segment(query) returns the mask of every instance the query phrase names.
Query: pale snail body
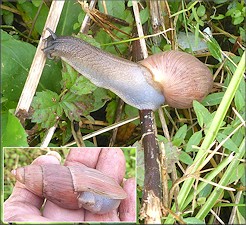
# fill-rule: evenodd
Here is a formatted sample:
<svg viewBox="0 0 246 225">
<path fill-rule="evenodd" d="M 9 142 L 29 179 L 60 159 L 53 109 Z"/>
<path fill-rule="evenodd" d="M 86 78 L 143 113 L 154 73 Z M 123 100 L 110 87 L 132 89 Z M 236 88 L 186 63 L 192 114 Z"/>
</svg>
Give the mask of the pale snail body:
<svg viewBox="0 0 246 225">
<path fill-rule="evenodd" d="M 112 178 L 107 176 L 99 171 L 82 165 L 74 166 L 64 166 L 52 164 L 48 164 L 46 165 L 31 165 L 19 168 L 16 169 L 14 173 L 17 180 L 24 184 L 27 189 L 38 196 L 43 197 L 64 208 L 71 209 L 75 209 L 84 208 L 92 212 L 92 213 L 101 214 L 107 213 L 115 209 L 117 209 L 122 199 L 127 197 L 126 193 L 116 181 Z"/>
<path fill-rule="evenodd" d="M 57 56 L 69 64 L 76 70 L 87 78 L 96 85 L 113 91 L 127 103 L 141 110 L 146 109 L 156 110 L 166 101 L 171 107 L 180 108 L 187 108 L 192 107 L 192 101 L 195 100 L 201 101 L 211 90 L 213 83 L 212 75 L 207 67 L 201 62 L 193 56 L 183 52 L 175 51 L 169 51 L 154 55 L 144 60 L 139 63 L 135 63 L 105 52 L 87 43 L 80 39 L 72 37 L 58 37 L 51 31 L 51 35 L 47 38 L 44 52 L 50 57 Z"/>
</svg>

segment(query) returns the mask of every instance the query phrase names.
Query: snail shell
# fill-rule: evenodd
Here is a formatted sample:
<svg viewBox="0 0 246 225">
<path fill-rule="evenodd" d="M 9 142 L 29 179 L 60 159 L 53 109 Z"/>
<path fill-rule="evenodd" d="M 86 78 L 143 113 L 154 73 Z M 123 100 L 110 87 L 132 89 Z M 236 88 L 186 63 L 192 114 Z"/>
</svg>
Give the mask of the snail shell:
<svg viewBox="0 0 246 225">
<path fill-rule="evenodd" d="M 41 197 L 44 197 L 54 203 L 64 208 L 71 209 L 78 209 L 82 207 L 94 213 L 103 214 L 111 211 L 115 209 L 119 206 L 121 200 L 127 197 L 126 192 L 121 187 L 113 178 L 109 177 L 97 170 L 89 168 L 83 165 L 69 166 L 64 166 L 52 164 L 45 165 L 31 165 L 19 168 L 18 168 L 13 172 L 17 180 L 24 184 L 29 191 Z"/>
<path fill-rule="evenodd" d="M 202 101 L 206 95 L 210 92 L 213 86 L 213 78 L 211 73 L 207 66 L 200 61 L 195 57 L 187 53 L 178 51 L 171 50 L 171 51 L 164 52 L 153 55 L 147 58 L 140 62 L 143 66 L 147 67 L 150 71 L 153 79 L 147 81 L 153 86 L 154 86 L 162 92 L 165 97 L 165 103 L 172 107 L 177 108 L 188 108 L 192 107 L 193 100 Z"/>
</svg>

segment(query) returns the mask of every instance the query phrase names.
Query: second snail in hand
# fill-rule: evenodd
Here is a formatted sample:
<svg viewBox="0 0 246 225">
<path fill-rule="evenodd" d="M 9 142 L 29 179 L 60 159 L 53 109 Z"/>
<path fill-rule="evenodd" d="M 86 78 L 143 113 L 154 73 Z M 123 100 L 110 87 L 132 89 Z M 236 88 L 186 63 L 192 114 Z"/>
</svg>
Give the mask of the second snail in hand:
<svg viewBox="0 0 246 225">
<path fill-rule="evenodd" d="M 83 165 L 71 166 L 65 166 L 54 164 L 49 164 L 45 165 L 31 165 L 18 168 L 12 172 L 18 181 L 25 185 L 28 190 L 40 197 L 43 197 L 63 208 L 72 209 L 76 209 L 83 208 L 95 214 L 104 214 L 116 209 L 119 207 L 121 200 L 126 198 L 127 194 L 119 184 L 112 178 L 95 169 L 89 168 Z"/>
<path fill-rule="evenodd" d="M 46 40 L 44 52 L 49 58 L 59 57 L 70 65 L 81 74 L 89 79 L 93 83 L 98 86 L 108 89 L 115 93 L 127 103 L 141 110 L 146 109 L 155 110 L 165 103 L 174 108 L 191 108 L 193 100 L 202 101 L 211 90 L 213 85 L 213 78 L 209 68 L 195 57 L 185 52 L 171 50 L 153 55 L 137 63 L 124 59 L 103 51 L 93 46 L 78 38 L 67 36 L 63 36 L 57 37 L 55 33 L 48 29 L 51 34 Z"/>
</svg>

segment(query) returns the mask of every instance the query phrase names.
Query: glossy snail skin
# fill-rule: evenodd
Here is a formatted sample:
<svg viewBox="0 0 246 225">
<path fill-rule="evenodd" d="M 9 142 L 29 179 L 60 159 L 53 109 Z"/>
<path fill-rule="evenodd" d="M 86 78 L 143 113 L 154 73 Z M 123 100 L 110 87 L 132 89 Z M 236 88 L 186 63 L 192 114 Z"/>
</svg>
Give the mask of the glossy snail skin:
<svg viewBox="0 0 246 225">
<path fill-rule="evenodd" d="M 75 209 L 84 208 L 92 212 L 92 213 L 101 214 L 107 213 L 115 209 L 117 209 L 122 199 L 126 199 L 127 195 L 125 191 L 121 187 L 113 178 L 107 176 L 99 171 L 82 165 L 74 166 L 64 166 L 53 164 L 49 164 L 45 165 L 31 165 L 19 168 L 13 171 L 13 173 L 18 181 L 24 184 L 27 189 L 38 196 L 43 197 L 64 208 L 71 209 Z"/>
<path fill-rule="evenodd" d="M 96 85 L 110 90 L 115 93 L 127 103 L 141 110 L 146 109 L 156 110 L 166 102 L 169 106 L 177 108 L 191 108 L 193 100 L 201 101 L 212 89 L 213 81 L 212 76 L 208 68 L 201 62 L 192 55 L 178 51 L 170 51 L 157 54 L 149 57 L 139 63 L 135 63 L 130 61 L 105 52 L 87 43 L 80 39 L 72 37 L 58 37 L 50 30 L 51 35 L 46 40 L 44 52 L 49 58 L 55 57 L 59 57 L 66 62 Z"/>
</svg>

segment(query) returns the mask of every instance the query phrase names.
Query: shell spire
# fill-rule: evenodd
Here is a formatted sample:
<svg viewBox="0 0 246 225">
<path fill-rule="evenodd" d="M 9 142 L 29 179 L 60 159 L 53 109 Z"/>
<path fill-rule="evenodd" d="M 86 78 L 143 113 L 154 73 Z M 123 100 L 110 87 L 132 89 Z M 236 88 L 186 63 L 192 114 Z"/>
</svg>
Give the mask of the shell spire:
<svg viewBox="0 0 246 225">
<path fill-rule="evenodd" d="M 40 197 L 42 197 L 43 191 L 43 177 L 42 168 L 39 166 L 35 165 L 31 165 L 29 166 L 21 167 L 16 169 L 13 171 L 12 172 L 15 176 L 18 181 L 26 186 L 26 188 L 32 192 Z"/>
</svg>

